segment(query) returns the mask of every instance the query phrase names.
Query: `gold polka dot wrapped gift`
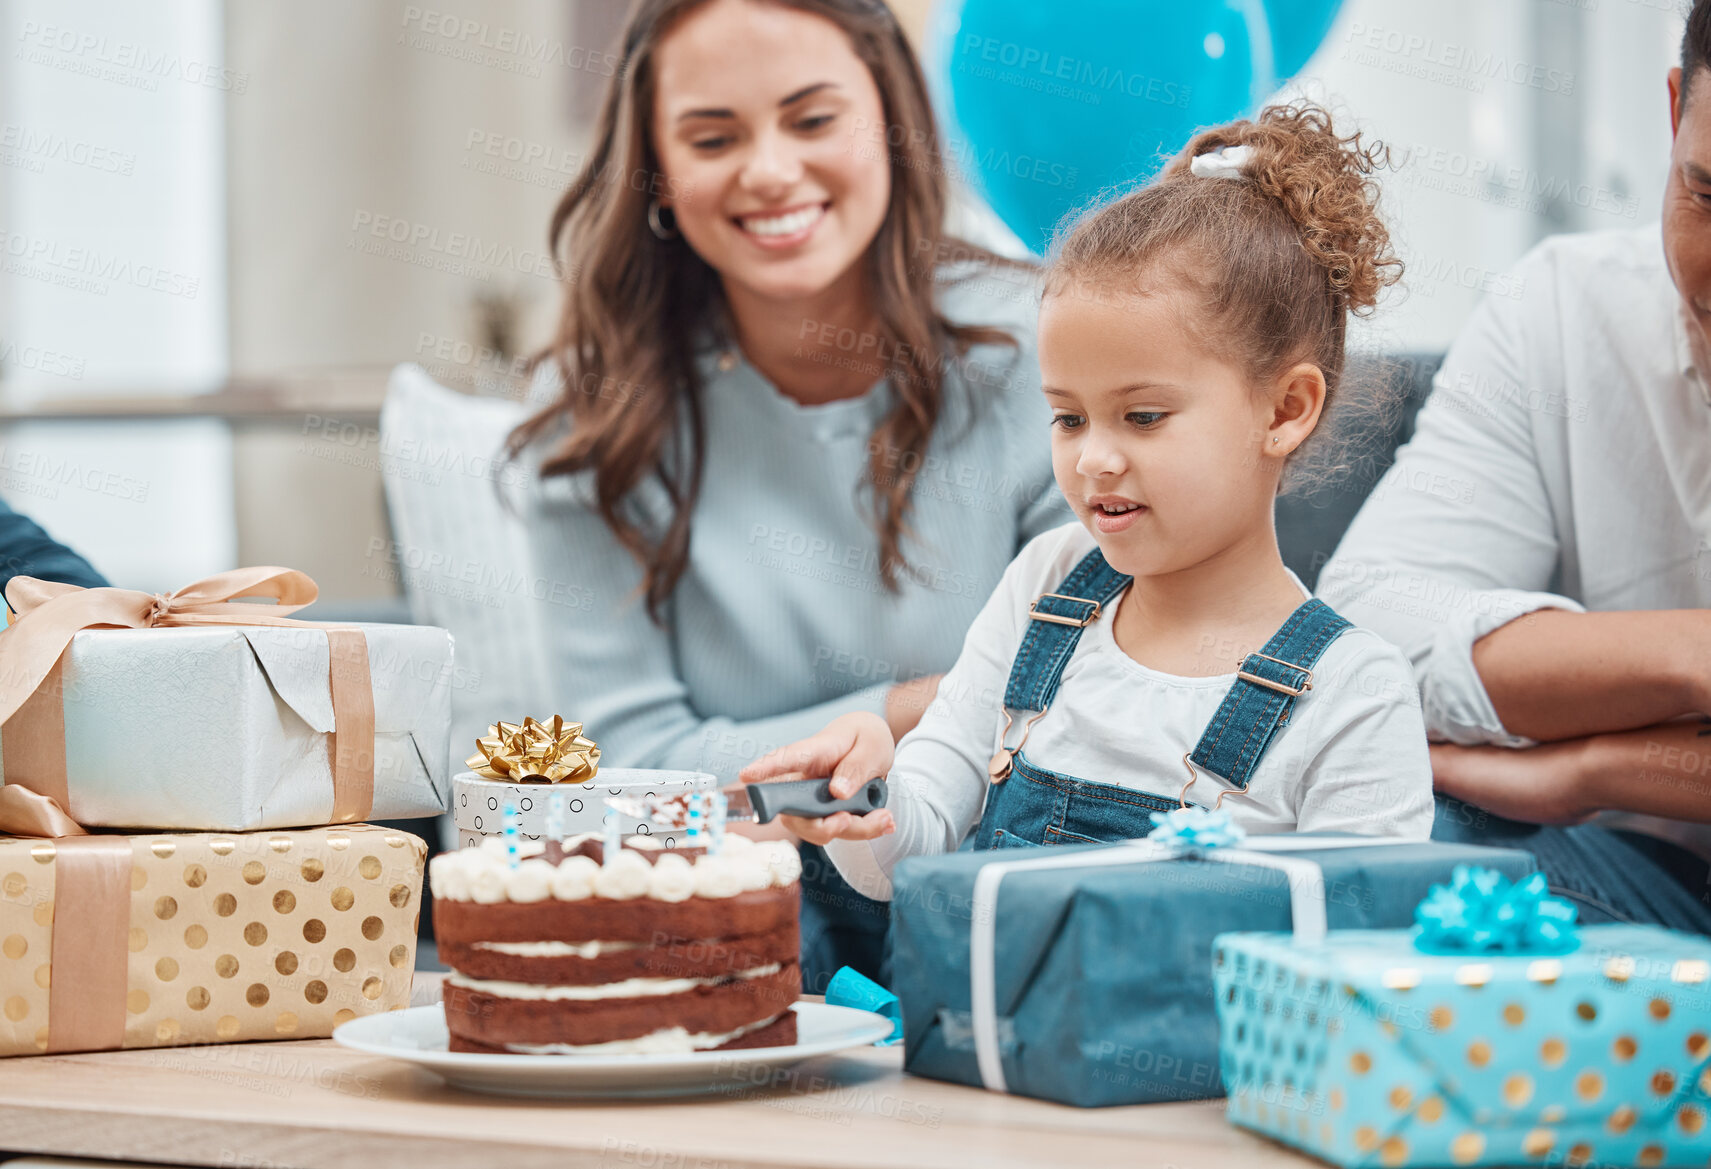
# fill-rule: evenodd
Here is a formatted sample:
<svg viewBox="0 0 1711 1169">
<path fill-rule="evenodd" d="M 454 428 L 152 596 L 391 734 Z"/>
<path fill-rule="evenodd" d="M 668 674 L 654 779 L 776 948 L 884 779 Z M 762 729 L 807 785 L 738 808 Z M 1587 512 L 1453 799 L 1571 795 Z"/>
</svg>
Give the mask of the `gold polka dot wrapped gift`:
<svg viewBox="0 0 1711 1169">
<path fill-rule="evenodd" d="M 1507 952 L 1426 953 L 1416 948 L 1414 931 L 1332 931 L 1322 942 L 1297 942 L 1285 933 L 1230 933 L 1219 936 L 1213 953 L 1221 1032 L 1221 1067 L 1232 1121 L 1343 1166 L 1704 1166 L 1711 1147 L 1711 940 L 1640 925 L 1581 926 L 1578 946 L 1563 953 Z"/>
<path fill-rule="evenodd" d="M 557 714 L 544 723 L 526 716 L 521 724 L 498 722 L 489 727 L 488 734 L 477 740 L 477 753 L 466 759 L 466 765 L 483 778 L 523 783 L 583 783 L 597 775 L 600 750 L 596 743 L 583 734 L 583 724 L 567 722 Z"/>
<path fill-rule="evenodd" d="M 370 824 L 290 831 L 0 838 L 0 1055 L 328 1036 L 347 1019 L 409 1005 L 426 844 L 415 836 Z"/>
</svg>

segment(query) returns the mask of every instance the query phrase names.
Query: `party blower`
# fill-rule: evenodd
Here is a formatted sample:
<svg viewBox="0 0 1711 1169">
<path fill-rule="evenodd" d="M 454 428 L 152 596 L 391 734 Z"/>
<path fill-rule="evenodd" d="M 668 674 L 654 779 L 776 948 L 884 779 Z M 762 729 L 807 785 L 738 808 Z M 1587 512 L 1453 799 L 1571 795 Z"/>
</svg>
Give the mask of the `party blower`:
<svg viewBox="0 0 1711 1169">
<path fill-rule="evenodd" d="M 842 811 L 865 814 L 886 806 L 888 791 L 886 779 L 874 777 L 848 799 L 835 799 L 830 792 L 831 778 L 816 778 L 802 780 L 741 785 L 726 790 L 727 802 L 725 817 L 728 821 L 766 823 L 783 814 L 809 818 L 823 818 Z M 605 804 L 628 815 L 666 825 L 680 825 L 685 823 L 689 794 L 681 794 L 668 797 L 636 800 L 607 796 Z"/>
</svg>

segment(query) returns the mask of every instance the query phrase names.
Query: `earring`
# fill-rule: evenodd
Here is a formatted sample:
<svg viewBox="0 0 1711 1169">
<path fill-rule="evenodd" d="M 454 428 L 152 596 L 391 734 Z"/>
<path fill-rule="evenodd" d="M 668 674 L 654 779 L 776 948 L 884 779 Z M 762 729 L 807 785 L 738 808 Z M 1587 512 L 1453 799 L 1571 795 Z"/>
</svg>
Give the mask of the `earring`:
<svg viewBox="0 0 1711 1169">
<path fill-rule="evenodd" d="M 1275 445 L 1280 441 L 1278 437 L 1274 436 L 1270 441 Z"/>
<path fill-rule="evenodd" d="M 662 215 L 671 211 L 663 206 L 661 200 L 657 197 L 649 203 L 647 214 L 648 225 L 652 233 L 661 241 L 669 241 L 679 235 L 675 222 L 675 214 L 672 213 L 671 225 L 667 227 L 663 221 Z"/>
</svg>

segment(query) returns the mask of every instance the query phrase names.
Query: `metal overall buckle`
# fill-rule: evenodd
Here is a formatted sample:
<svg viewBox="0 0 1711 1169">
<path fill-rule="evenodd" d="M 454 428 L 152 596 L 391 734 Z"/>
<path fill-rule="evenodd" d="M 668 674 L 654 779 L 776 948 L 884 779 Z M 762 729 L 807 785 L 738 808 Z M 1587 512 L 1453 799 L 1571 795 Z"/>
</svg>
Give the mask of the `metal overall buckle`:
<svg viewBox="0 0 1711 1169">
<path fill-rule="evenodd" d="M 1179 794 L 1179 804 L 1181 808 L 1187 808 L 1191 806 L 1186 796 L 1199 776 L 1190 760 L 1191 752 L 1185 752 L 1182 758 L 1183 763 L 1189 774 L 1189 779 L 1183 786 Z M 1232 788 L 1221 788 L 1212 807 L 1213 812 L 1219 810 L 1223 798 L 1233 793 L 1239 794 L 1246 789 Z"/>
<path fill-rule="evenodd" d="M 1100 602 L 1091 599 L 1049 592 L 1040 594 L 1029 607 L 1028 617 L 1034 620 L 1083 628 L 1100 617 L 1102 610 Z M 1014 758 L 1026 742 L 1033 725 L 1047 712 L 1043 709 L 1034 714 L 1025 725 L 1022 737 L 1014 747 L 1002 747 L 1012 725 L 1013 716 L 1006 706 L 1004 730 L 1000 737 L 1000 748 L 991 758 L 988 765 L 990 779 L 994 784 L 1003 782 L 1012 771 Z M 1088 606 L 1087 614 L 1081 619 L 1040 611 L 1039 603 L 1049 598 L 1063 600 Z"/>
<path fill-rule="evenodd" d="M 1002 746 L 1012 724 L 1013 716 L 1007 707 L 1005 713 L 1006 722 L 1000 738 L 1001 747 L 991 758 L 988 766 L 989 776 L 993 784 L 1001 783 L 1009 776 L 1013 768 L 1014 757 L 1024 745 L 1033 726 L 1047 711 L 1042 710 L 1034 714 L 1025 725 L 1022 737 L 1014 747 L 1007 748 Z"/>
<path fill-rule="evenodd" d="M 1237 678 L 1292 697 L 1300 697 L 1305 691 L 1313 689 L 1313 671 L 1276 657 L 1256 652 L 1243 657 L 1238 663 Z M 1242 664 L 1246 662 L 1248 657 L 1255 657 L 1270 661 L 1301 672 L 1304 676 L 1300 686 L 1292 687 L 1287 684 L 1263 677 L 1241 668 Z"/>
<path fill-rule="evenodd" d="M 1048 592 L 1040 595 L 1029 607 L 1028 616 L 1032 619 L 1046 622 L 1083 628 L 1100 617 L 1102 610 L 1100 602 L 1090 599 Z M 1038 608 L 1040 602 L 1048 598 L 1069 601 L 1090 606 L 1086 616 L 1080 619 L 1062 615 L 1042 612 Z"/>
<path fill-rule="evenodd" d="M 1313 670 L 1270 655 L 1255 652 L 1238 660 L 1237 678 L 1294 698 L 1313 688 Z M 1253 673 L 1241 667 L 1250 657 L 1261 658 L 1301 672 L 1304 676 L 1299 686 L 1292 686 Z M 1189 758 L 1193 752 L 1183 754 L 1183 763 L 1190 776 L 1179 794 L 1179 804 L 1185 808 L 1190 806 L 1186 796 L 1199 776 Z M 1221 788 L 1212 808 L 1217 811 L 1226 795 L 1243 792 L 1245 788 Z M 1285 703 L 1278 721 L 1279 726 L 1287 725 L 1293 704 Z"/>
</svg>

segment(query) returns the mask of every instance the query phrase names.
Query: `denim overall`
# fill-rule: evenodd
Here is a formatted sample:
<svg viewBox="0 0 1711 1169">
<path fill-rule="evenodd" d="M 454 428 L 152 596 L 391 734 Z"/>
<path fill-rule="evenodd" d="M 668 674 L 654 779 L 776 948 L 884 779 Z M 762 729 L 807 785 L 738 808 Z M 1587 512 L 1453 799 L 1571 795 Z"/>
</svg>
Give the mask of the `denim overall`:
<svg viewBox="0 0 1711 1169">
<path fill-rule="evenodd" d="M 1064 670 L 1084 630 L 1133 579 L 1114 570 L 1096 548 L 1071 571 L 1055 592 L 1041 595 L 1029 609 L 1030 623 L 1012 667 L 1004 699 L 1008 732 L 1012 710 L 1034 711 L 1017 746 L 999 750 L 991 764 L 992 781 L 973 847 L 980 848 L 1096 843 L 1144 837 L 1154 829 L 1149 815 L 1186 806 L 1186 802 L 1126 787 L 1089 781 L 1038 767 L 1020 753 L 1028 731 L 1054 700 Z M 1330 643 L 1352 625 L 1317 598 L 1301 603 L 1259 653 L 1249 654 L 1193 751 L 1183 757 L 1191 786 L 1197 767 L 1224 779 L 1235 792 L 1243 791 L 1277 731 L 1288 722 L 1295 699 L 1312 687 L 1312 668 Z"/>
</svg>

